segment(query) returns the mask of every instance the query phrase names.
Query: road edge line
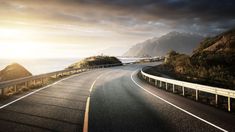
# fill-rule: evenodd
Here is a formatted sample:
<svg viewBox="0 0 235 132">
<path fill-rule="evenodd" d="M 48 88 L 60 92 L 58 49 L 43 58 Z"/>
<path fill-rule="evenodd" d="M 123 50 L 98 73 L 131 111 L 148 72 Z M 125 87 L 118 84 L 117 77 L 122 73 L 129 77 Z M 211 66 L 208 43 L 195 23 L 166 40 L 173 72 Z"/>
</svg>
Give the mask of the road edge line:
<svg viewBox="0 0 235 132">
<path fill-rule="evenodd" d="M 90 92 L 91 93 L 96 82 L 103 74 L 102 74 L 98 76 L 92 84 L 89 90 Z"/>
<path fill-rule="evenodd" d="M 131 76 L 131 80 L 140 88 L 146 92 L 157 98 L 170 105 L 178 109 L 179 110 L 180 110 L 193 117 L 195 117 L 195 118 L 200 120 L 207 124 L 208 124 L 224 132 L 228 132 L 228 130 L 226 130 L 206 120 L 200 117 L 196 116 L 196 115 L 189 112 L 190 111 L 185 110 L 182 108 L 162 98 L 156 95 L 143 87 L 136 82 L 133 78 L 133 74 L 137 72 L 138 70 L 139 72 L 139 69 L 137 70 L 133 72 L 132 72 Z"/>
<path fill-rule="evenodd" d="M 64 78 L 53 83 L 38 89 L 29 93 L 14 100 L 9 102 L 10 103 L 5 104 L 1 106 L 0 105 L 0 109 L 2 109 L 16 102 L 29 96 L 42 90 L 54 85 L 58 83 L 67 79 L 69 79 L 75 76 L 78 76 L 82 74 L 86 73 L 88 72 L 81 72 L 83 73 L 78 74 L 80 73 Z"/>
</svg>

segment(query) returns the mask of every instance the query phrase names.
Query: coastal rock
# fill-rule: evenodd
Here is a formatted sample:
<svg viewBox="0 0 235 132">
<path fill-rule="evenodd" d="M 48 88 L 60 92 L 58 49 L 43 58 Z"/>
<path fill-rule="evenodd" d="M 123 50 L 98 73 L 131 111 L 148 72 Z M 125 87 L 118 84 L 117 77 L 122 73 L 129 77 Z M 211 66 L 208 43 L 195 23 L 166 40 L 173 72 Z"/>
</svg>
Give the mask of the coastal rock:
<svg viewBox="0 0 235 132">
<path fill-rule="evenodd" d="M 122 63 L 118 58 L 110 56 L 91 56 L 93 57 L 89 57 L 82 60 L 69 66 L 68 69 L 75 68 L 85 68 L 93 66 L 101 65 L 114 64 L 118 64 L 122 65 Z"/>
<path fill-rule="evenodd" d="M 11 64 L 7 66 L 2 70 L 0 72 L 0 81 L 4 81 L 16 79 L 25 77 L 29 76 L 33 76 L 32 75 L 29 71 L 19 64 L 18 63 L 14 63 L 12 64 Z"/>
</svg>

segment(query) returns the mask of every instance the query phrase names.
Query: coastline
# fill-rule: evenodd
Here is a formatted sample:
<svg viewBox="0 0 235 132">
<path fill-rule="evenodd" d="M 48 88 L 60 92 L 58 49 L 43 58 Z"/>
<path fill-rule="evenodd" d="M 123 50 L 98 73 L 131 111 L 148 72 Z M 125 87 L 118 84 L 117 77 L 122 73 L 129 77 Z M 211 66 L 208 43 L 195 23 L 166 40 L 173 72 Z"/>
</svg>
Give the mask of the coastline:
<svg viewBox="0 0 235 132">
<path fill-rule="evenodd" d="M 30 71 L 33 75 L 37 75 L 45 73 L 47 73 L 55 71 L 62 70 L 69 66 L 70 65 L 83 59 L 84 58 L 51 58 L 47 59 L 47 58 L 45 59 L 0 59 L 0 70 L 4 68 L 8 65 L 12 63 L 16 62 L 20 64 Z M 140 58 L 125 58 L 117 57 L 119 58 L 121 62 L 125 63 L 126 62 L 133 62 L 139 59 Z"/>
</svg>

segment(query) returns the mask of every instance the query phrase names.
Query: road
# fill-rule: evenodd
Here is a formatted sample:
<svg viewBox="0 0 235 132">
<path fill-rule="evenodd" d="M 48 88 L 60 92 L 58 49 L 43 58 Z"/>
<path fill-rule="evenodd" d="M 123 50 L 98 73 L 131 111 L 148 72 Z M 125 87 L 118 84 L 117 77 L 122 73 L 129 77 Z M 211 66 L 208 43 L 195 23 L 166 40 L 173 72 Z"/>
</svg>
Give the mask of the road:
<svg viewBox="0 0 235 132">
<path fill-rule="evenodd" d="M 0 131 L 50 131 L 82 131 L 84 126 L 88 126 L 88 132 L 127 132 L 132 131 L 145 132 L 158 131 L 162 132 L 167 131 L 176 131 L 197 132 L 204 131 L 208 132 L 213 131 L 235 131 L 235 115 L 214 108 L 166 91 L 154 87 L 138 79 L 136 75 L 136 70 L 146 65 L 130 65 L 124 66 L 101 69 L 82 73 L 61 81 L 55 84 L 45 88 L 39 89 L 15 96 L 13 98 L 0 102 L 3 107 L 0 110 Z M 90 101 L 87 102 L 88 97 Z"/>
</svg>

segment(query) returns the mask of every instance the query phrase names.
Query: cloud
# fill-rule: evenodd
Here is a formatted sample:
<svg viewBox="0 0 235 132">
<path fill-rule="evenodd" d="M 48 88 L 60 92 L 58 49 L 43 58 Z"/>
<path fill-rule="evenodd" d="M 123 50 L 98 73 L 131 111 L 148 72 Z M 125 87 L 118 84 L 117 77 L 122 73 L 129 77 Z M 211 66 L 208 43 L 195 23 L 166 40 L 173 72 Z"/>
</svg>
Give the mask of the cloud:
<svg viewBox="0 0 235 132">
<path fill-rule="evenodd" d="M 175 30 L 205 34 L 214 34 L 226 30 L 235 26 L 235 2 L 231 0 L 188 0 L 98 0 L 49 0 L 45 1 L 31 0 L 23 0 L 21 1 L 13 0 L 9 1 L 1 2 L 1 7 L 0 12 L 10 14 L 3 17 L 8 18 L 14 16 L 14 20 L 17 16 L 19 21 L 33 21 L 37 23 L 53 25 L 74 25 L 73 27 L 80 26 L 85 27 L 97 28 L 131 36 L 143 36 L 147 37 L 154 36 L 154 34 L 158 34 L 165 33 L 171 30 Z"/>
</svg>

